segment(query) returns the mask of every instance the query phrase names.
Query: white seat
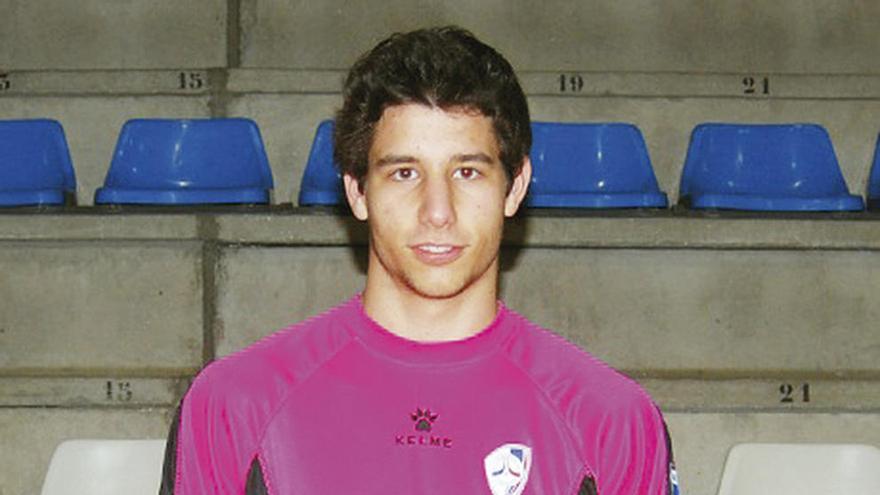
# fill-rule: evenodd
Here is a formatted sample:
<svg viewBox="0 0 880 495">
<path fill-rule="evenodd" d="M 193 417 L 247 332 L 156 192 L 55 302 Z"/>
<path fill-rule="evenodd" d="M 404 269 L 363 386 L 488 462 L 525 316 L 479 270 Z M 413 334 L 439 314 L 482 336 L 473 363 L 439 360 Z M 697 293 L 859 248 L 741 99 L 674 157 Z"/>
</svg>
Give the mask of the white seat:
<svg viewBox="0 0 880 495">
<path fill-rule="evenodd" d="M 871 445 L 845 444 L 756 444 L 738 444 L 730 450 L 725 466 L 718 495 L 880 495 L 880 449 Z"/>
<path fill-rule="evenodd" d="M 166 440 L 70 440 L 61 443 L 56 449 L 52 457 L 42 489 L 42 495 L 157 495 L 159 488 Z"/>
</svg>

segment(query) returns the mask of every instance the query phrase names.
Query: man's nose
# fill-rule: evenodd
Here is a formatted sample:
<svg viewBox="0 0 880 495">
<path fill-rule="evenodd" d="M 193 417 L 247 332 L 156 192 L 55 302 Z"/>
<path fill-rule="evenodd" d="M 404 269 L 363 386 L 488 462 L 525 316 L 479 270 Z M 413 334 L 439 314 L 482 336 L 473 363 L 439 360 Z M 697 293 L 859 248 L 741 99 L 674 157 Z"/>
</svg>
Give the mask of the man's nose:
<svg viewBox="0 0 880 495">
<path fill-rule="evenodd" d="M 419 214 L 421 223 L 437 228 L 443 228 L 455 222 L 454 192 L 448 180 L 443 177 L 430 177 L 424 184 L 423 195 Z"/>
</svg>

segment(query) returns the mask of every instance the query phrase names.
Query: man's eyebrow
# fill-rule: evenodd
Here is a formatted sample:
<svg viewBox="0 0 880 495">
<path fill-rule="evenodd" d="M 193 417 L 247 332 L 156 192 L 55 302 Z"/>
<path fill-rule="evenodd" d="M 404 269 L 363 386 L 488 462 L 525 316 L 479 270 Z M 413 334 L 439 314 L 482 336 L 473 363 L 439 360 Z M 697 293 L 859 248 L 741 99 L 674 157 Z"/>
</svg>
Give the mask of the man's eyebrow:
<svg viewBox="0 0 880 495">
<path fill-rule="evenodd" d="M 495 163 L 495 160 L 487 154 L 482 152 L 474 153 L 461 153 L 452 156 L 452 161 L 458 163 L 479 162 L 489 164 Z M 418 161 L 414 156 L 408 155 L 389 154 L 384 156 L 375 162 L 375 166 L 380 168 L 385 166 L 401 164 L 414 163 Z"/>
<path fill-rule="evenodd" d="M 488 164 L 496 163 L 488 154 L 481 152 L 476 153 L 457 154 L 453 156 L 453 161 L 461 163 L 462 162 L 480 162 Z"/>
<path fill-rule="evenodd" d="M 407 155 L 400 155 L 390 154 L 383 157 L 376 161 L 375 166 L 377 167 L 381 167 L 389 165 L 402 164 L 409 163 L 413 163 L 417 161 L 415 157 Z"/>
</svg>

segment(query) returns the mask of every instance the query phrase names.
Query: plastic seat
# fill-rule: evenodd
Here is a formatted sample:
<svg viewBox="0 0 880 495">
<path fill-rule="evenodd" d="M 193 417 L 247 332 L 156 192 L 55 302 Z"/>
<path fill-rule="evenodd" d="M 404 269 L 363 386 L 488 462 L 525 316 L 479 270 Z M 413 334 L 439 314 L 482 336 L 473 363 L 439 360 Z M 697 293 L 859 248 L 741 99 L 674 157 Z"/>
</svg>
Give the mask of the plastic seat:
<svg viewBox="0 0 880 495">
<path fill-rule="evenodd" d="M 680 184 L 681 203 L 696 209 L 706 208 L 772 211 L 855 211 L 864 209 L 862 197 L 851 195 L 841 172 L 827 131 L 822 126 L 811 124 L 768 124 L 762 125 L 716 124 L 700 124 L 693 130 Z"/>
<path fill-rule="evenodd" d="M 70 440 L 62 443 L 57 447 L 50 462 L 41 493 L 43 495 L 64 495 L 77 494 L 100 495 L 156 495 L 159 491 L 165 447 L 165 440 Z"/>
<path fill-rule="evenodd" d="M 55 205 L 64 205 L 66 194 L 74 195 L 76 190 L 76 179 L 62 125 L 55 120 L 41 119 L 39 120 L 8 120 L 0 121 L 0 206 Z"/>
<path fill-rule="evenodd" d="M 868 208 L 874 210 L 880 209 L 880 137 L 878 137 L 877 143 L 875 149 L 874 159 L 869 178 L 867 196 Z"/>
<path fill-rule="evenodd" d="M 258 127 L 251 119 L 225 119 L 172 120 L 154 119 L 137 119 L 126 122 L 121 131 L 111 165 L 103 186 L 96 191 L 95 199 L 96 204 L 257 204 L 268 203 L 273 185 L 272 175 Z"/>
<path fill-rule="evenodd" d="M 316 131 L 305 170 L 302 177 L 298 199 L 299 206 L 335 206 L 345 204 L 345 200 L 341 175 L 333 159 L 334 133 L 334 124 L 332 120 L 325 120 L 320 123 Z"/>
<path fill-rule="evenodd" d="M 735 445 L 730 451 L 724 469 L 718 495 L 880 495 L 880 449 L 871 445 L 848 444 L 767 444 L 756 443 Z"/>
<path fill-rule="evenodd" d="M 616 208 L 665 208 L 668 203 L 666 194 L 660 191 L 641 132 L 634 125 L 619 123 L 560 123 L 532 122 L 533 142 L 530 157 L 534 168 L 526 205 L 531 207 Z"/>
</svg>

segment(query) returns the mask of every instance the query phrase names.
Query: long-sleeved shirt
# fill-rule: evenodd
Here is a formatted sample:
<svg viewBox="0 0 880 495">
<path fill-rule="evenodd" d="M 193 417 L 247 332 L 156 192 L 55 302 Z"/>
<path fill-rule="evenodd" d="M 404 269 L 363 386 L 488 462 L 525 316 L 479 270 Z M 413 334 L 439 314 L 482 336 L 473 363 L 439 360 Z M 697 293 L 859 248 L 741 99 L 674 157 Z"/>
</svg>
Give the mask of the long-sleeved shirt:
<svg viewBox="0 0 880 495">
<path fill-rule="evenodd" d="M 344 494 L 667 495 L 677 493 L 671 446 L 661 413 L 646 393 L 633 381 L 558 336 L 534 324 L 499 303 L 495 321 L 473 337 L 453 342 L 419 343 L 396 336 L 368 317 L 358 296 L 328 312 L 265 338 L 247 348 L 210 364 L 197 377 L 181 403 L 169 437 L 162 493 L 178 495 L 233 494 L 305 495 Z"/>
</svg>

